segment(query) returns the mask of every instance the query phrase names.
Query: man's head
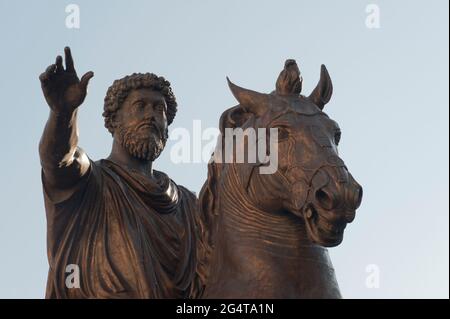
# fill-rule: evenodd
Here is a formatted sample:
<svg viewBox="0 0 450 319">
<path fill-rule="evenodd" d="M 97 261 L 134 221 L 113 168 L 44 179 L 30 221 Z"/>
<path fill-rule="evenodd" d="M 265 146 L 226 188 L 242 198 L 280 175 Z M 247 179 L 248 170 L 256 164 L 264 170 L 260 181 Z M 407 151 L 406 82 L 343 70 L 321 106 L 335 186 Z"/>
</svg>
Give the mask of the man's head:
<svg viewBox="0 0 450 319">
<path fill-rule="evenodd" d="M 172 122 L 175 116 L 177 109 L 177 103 L 168 81 L 151 73 L 142 74 L 136 73 L 115 81 L 108 89 L 105 99 L 103 115 L 105 119 L 105 127 L 110 131 L 114 138 L 133 156 L 140 159 L 153 161 L 159 156 L 163 149 L 168 137 L 168 127 Z"/>
</svg>

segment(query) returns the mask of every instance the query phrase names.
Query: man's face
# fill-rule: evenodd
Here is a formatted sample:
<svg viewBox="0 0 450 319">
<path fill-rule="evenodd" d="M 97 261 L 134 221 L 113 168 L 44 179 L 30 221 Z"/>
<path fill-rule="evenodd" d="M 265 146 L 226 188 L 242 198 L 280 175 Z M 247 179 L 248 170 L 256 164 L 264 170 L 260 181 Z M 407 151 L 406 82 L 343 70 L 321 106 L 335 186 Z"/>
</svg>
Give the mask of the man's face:
<svg viewBox="0 0 450 319">
<path fill-rule="evenodd" d="M 167 138 L 167 117 L 166 119 L 167 106 L 163 95 L 156 91 L 146 88 L 129 91 L 130 92 L 117 112 L 116 116 L 117 126 L 113 135 L 125 149 L 133 156 L 140 159 L 153 161 L 160 155 L 165 145 Z"/>
</svg>

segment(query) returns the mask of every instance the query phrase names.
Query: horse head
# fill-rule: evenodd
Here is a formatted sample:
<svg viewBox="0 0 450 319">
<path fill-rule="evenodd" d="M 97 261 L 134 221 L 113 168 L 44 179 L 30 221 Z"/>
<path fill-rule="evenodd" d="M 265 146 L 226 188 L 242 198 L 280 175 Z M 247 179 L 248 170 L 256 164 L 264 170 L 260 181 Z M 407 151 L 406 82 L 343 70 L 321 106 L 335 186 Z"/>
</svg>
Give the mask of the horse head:
<svg viewBox="0 0 450 319">
<path fill-rule="evenodd" d="M 264 164 L 260 162 L 236 164 L 235 168 L 241 181 L 240 185 L 248 197 L 258 208 L 278 214 L 292 214 L 304 221 L 308 237 L 317 244 L 328 247 L 336 246 L 342 242 L 344 230 L 347 224 L 353 221 L 356 209 L 360 206 L 362 195 L 362 188 L 355 180 L 338 154 L 338 146 L 341 136 L 341 132 L 337 123 L 331 119 L 323 110 L 330 99 L 333 91 L 331 79 L 326 67 L 322 64 L 320 79 L 316 87 L 308 97 L 301 95 L 302 80 L 298 66 L 294 60 L 287 60 L 276 82 L 276 90 L 269 94 L 261 93 L 240 87 L 228 80 L 230 89 L 239 104 L 223 113 L 220 122 L 221 132 L 226 128 L 256 128 L 277 129 L 278 135 L 276 145 L 278 152 L 278 166 L 274 174 L 260 174 L 255 168 Z"/>
</svg>

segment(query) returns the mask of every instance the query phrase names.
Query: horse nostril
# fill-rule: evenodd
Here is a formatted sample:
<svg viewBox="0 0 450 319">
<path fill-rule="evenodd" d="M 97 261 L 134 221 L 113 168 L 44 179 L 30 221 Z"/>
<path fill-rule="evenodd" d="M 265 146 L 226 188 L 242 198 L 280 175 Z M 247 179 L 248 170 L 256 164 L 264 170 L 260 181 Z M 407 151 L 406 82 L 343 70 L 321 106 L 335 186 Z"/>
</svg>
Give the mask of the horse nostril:
<svg viewBox="0 0 450 319">
<path fill-rule="evenodd" d="M 328 210 L 331 210 L 333 207 L 333 198 L 326 193 L 323 189 L 320 189 L 316 191 L 315 195 L 316 199 L 320 205 L 324 208 Z"/>
</svg>

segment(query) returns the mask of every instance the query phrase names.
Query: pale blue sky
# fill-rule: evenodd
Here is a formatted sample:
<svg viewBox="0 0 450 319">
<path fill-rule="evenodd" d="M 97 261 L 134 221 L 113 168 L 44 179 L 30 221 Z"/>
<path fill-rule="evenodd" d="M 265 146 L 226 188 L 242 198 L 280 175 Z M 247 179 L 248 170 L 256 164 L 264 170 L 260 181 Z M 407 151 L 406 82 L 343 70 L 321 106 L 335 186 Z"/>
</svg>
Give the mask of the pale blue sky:
<svg viewBox="0 0 450 319">
<path fill-rule="evenodd" d="M 88 94 L 79 116 L 80 144 L 94 160 L 107 156 L 111 146 L 111 137 L 103 126 L 102 112 L 104 93 L 113 80 L 133 72 L 153 72 L 165 76 L 171 81 L 179 103 L 179 111 L 172 127 L 185 127 L 192 130 L 192 120 L 202 120 L 202 127 L 216 127 L 222 110 L 235 104 L 226 84 L 226 75 L 239 84 L 255 90 L 270 92 L 286 58 L 296 58 L 304 78 L 304 92 L 308 94 L 317 82 L 321 63 L 326 63 L 334 83 L 334 95 L 326 110 L 341 126 L 343 133 L 340 152 L 351 172 L 364 187 L 365 197 L 354 222 L 347 228 L 343 245 L 330 250 L 343 295 L 348 298 L 384 298 L 449 297 L 449 223 L 448 166 L 449 162 L 448 81 L 448 1 L 363 1 L 359 0 L 343 1 L 181 1 L 0 1 L 0 71 L 1 114 L 0 137 L 2 177 L 0 187 L 0 298 L 40 298 L 44 296 L 47 271 L 45 214 L 40 179 L 40 169 L 37 146 L 48 115 L 48 108 L 41 94 L 38 76 L 67 45 L 71 46 L 78 72 L 95 71 Z M 206 164 L 172 164 L 166 151 L 154 166 L 166 172 L 178 183 L 198 192 L 206 177 Z M 65 5 L 77 3 L 81 10 L 81 28 L 77 30 L 65 28 Z M 381 29 L 367 29 L 365 6 L 374 2 L 380 6 Z M 366 266 L 374 263 L 380 268 L 380 288 L 366 288 Z"/>
</svg>

